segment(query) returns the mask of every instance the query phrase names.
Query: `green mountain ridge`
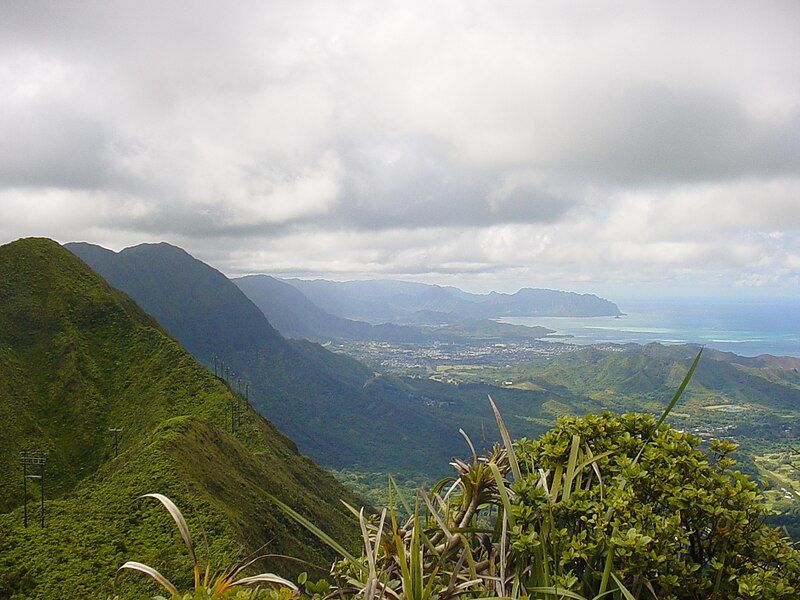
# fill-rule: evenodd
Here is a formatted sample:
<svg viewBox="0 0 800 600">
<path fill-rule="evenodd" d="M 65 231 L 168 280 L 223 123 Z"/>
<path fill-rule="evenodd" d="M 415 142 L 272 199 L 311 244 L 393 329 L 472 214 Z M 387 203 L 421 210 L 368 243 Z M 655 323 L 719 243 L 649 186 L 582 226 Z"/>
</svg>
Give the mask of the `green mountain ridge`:
<svg viewBox="0 0 800 600">
<path fill-rule="evenodd" d="M 189 585 L 190 569 L 166 513 L 136 497 L 149 492 L 164 493 L 177 501 L 195 532 L 206 531 L 210 556 L 218 569 L 255 550 L 299 556 L 324 565 L 333 557 L 327 547 L 289 520 L 265 498 L 264 490 L 282 498 L 343 539 L 355 541 L 357 533 L 339 499 L 360 502 L 329 474 L 298 453 L 295 445 L 198 363 L 128 296 L 114 289 L 69 252 L 50 240 L 25 239 L 0 247 L 0 405 L 5 434 L 0 439 L 0 593 L 0 598 L 110 596 L 115 569 L 127 559 L 152 564 L 180 586 Z M 50 450 L 45 470 L 45 530 L 39 529 L 38 483 L 29 482 L 29 527 L 22 528 L 21 468 L 17 453 L 30 450 Z M 147 579 L 130 576 L 122 583 L 131 593 L 152 595 L 157 590 Z M 118 457 L 108 427 L 123 427 Z M 235 432 L 230 431 L 230 406 L 235 405 L 241 412 Z"/>
</svg>

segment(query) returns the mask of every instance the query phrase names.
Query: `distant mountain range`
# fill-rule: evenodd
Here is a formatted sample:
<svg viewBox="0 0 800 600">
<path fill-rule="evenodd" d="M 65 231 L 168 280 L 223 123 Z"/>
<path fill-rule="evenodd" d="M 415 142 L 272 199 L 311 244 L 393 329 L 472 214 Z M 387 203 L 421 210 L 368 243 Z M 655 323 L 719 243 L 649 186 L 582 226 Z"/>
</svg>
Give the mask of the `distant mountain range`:
<svg viewBox="0 0 800 600">
<path fill-rule="evenodd" d="M 288 279 L 284 281 L 302 292 L 307 299 L 320 308 L 336 316 L 376 323 L 391 322 L 399 324 L 451 324 L 468 320 L 491 319 L 502 317 L 597 316 L 618 316 L 622 314 L 618 306 L 612 302 L 593 295 L 544 289 L 524 288 L 513 294 L 493 292 L 486 294 L 472 294 L 456 288 L 393 280 L 353 281 L 338 282 L 320 279 L 312 280 Z"/>
<path fill-rule="evenodd" d="M 324 341 L 337 339 L 367 341 L 383 341 L 421 343 L 426 341 L 426 335 L 415 328 L 388 323 L 376 324 L 341 317 L 327 312 L 308 299 L 302 292 L 292 285 L 279 279 L 266 275 L 253 275 L 232 280 L 264 314 L 272 325 L 288 338 Z"/>
<path fill-rule="evenodd" d="M 357 529 L 338 499 L 359 502 L 327 472 L 299 453 L 295 445 L 195 360 L 148 314 L 57 243 L 42 239 L 24 239 L 0 248 L 0 447 L 0 597 L 39 598 L 112 597 L 115 570 L 127 559 L 152 563 L 182 588 L 191 585 L 185 555 L 168 550 L 177 542 L 167 514 L 137 496 L 155 491 L 172 497 L 182 509 L 195 533 L 208 535 L 208 550 L 220 569 L 237 553 L 293 555 L 324 564 L 334 557 L 327 547 L 284 516 L 262 492 L 273 493 L 337 535 L 356 541 Z M 50 451 L 45 468 L 46 530 L 39 527 L 38 480 L 28 481 L 30 526 L 23 528 L 20 451 Z M 230 327 L 240 339 L 255 343 L 254 335 L 277 339 L 268 329 L 248 330 L 232 315 L 221 315 L 221 322 L 204 321 L 187 340 L 194 348 L 204 348 L 203 328 L 215 334 Z M 152 597 L 155 591 L 148 579 L 132 577 L 125 581 L 126 597 Z M 168 299 L 155 292 L 150 300 L 172 318 L 171 326 L 192 320 L 178 310 L 167 313 Z M 194 295 L 199 301 L 184 311 L 197 310 L 208 283 L 196 272 Z M 154 290 L 143 269 L 136 272 L 139 289 Z M 146 254 L 139 250 L 125 255 L 125 271 Z M 167 271 L 179 283 L 180 276 L 162 260 L 152 272 Z M 100 249 L 83 247 L 85 252 L 112 262 Z M 110 428 L 120 428 L 118 455 Z M 238 407 L 235 429 L 231 427 L 231 406 Z M 28 473 L 40 474 L 35 465 Z"/>
<path fill-rule="evenodd" d="M 505 341 L 527 340 L 545 337 L 554 332 L 548 328 L 518 326 L 485 319 L 449 316 L 450 324 L 441 324 L 443 314 L 420 311 L 416 313 L 417 324 L 412 326 L 389 323 L 374 324 L 335 315 L 319 307 L 294 286 L 282 280 L 266 275 L 253 275 L 232 280 L 264 314 L 272 325 L 285 337 L 323 342 L 338 340 L 359 341 L 381 341 L 397 343 L 422 343 L 435 342 L 465 343 L 490 340 Z"/>
</svg>

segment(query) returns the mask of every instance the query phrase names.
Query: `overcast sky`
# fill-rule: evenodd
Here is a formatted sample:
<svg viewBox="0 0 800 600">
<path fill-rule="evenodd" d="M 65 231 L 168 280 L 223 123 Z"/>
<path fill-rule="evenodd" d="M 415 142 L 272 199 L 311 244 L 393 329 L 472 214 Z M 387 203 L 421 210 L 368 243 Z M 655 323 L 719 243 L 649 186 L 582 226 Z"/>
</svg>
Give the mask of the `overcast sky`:
<svg viewBox="0 0 800 600">
<path fill-rule="evenodd" d="M 338 278 L 393 277 L 509 291 L 525 285 L 584 290 L 731 288 L 792 293 L 800 284 L 800 2 L 564 2 L 217 2 L 2 2 L 0 12 L 0 243 L 29 235 L 96 242 L 115 249 L 146 241 L 170 241 L 231 275 L 254 272 Z"/>
</svg>

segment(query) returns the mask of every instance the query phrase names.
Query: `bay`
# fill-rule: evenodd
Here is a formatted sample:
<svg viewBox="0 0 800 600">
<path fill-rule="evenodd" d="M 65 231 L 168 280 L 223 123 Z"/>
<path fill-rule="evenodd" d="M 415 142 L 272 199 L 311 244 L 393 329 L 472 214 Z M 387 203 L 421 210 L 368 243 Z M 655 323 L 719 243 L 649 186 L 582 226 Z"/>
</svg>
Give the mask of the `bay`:
<svg viewBox="0 0 800 600">
<path fill-rule="evenodd" d="M 503 322 L 530 326 L 539 325 L 555 330 L 557 335 L 571 336 L 560 341 L 582 345 L 601 343 L 640 343 L 659 342 L 665 344 L 695 343 L 745 356 L 765 354 L 800 357 L 800 299 L 782 298 L 763 300 L 708 299 L 698 300 L 633 300 L 617 302 L 625 315 L 620 317 L 510 317 L 499 319 Z"/>
</svg>

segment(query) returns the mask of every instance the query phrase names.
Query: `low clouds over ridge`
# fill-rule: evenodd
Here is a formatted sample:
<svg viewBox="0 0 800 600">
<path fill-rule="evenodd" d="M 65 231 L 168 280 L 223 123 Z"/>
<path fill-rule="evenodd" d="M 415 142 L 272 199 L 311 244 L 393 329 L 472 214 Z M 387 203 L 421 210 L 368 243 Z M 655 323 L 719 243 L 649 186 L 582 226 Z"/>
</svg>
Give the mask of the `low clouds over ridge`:
<svg viewBox="0 0 800 600">
<path fill-rule="evenodd" d="M 733 3 L 504 3 L 444 2 L 431 6 L 413 3 L 243 3 L 236 6 L 150 3 L 57 5 L 30 3 L 7 4 L 0 28 L 0 186 L 0 239 L 36 234 L 67 240 L 86 239 L 118 248 L 134 242 L 167 239 L 232 273 L 259 271 L 351 277 L 386 275 L 470 283 L 481 287 L 614 281 L 785 286 L 800 284 L 800 8 L 795 2 Z"/>
</svg>

